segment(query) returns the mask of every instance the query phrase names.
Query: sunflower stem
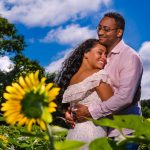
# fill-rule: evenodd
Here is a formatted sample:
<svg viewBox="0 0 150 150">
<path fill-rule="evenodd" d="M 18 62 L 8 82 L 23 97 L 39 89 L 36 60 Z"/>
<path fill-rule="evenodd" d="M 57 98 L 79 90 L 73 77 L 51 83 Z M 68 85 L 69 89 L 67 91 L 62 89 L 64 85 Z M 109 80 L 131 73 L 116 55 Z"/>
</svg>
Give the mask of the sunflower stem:
<svg viewBox="0 0 150 150">
<path fill-rule="evenodd" d="M 49 150 L 54 150 L 54 141 L 51 128 L 50 127 L 48 123 L 44 123 L 46 124 L 46 126 L 49 138 L 49 148 L 48 146 Z"/>
</svg>

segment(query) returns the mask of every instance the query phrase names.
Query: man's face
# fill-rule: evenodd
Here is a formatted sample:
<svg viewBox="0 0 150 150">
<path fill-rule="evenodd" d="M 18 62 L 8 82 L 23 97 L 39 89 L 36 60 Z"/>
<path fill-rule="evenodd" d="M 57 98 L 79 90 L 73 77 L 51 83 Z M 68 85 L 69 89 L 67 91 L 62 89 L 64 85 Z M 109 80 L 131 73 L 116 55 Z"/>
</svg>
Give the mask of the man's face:
<svg viewBox="0 0 150 150">
<path fill-rule="evenodd" d="M 100 44 L 102 44 L 108 47 L 110 47 L 115 44 L 117 40 L 120 39 L 121 36 L 120 31 L 122 29 L 118 29 L 117 25 L 114 19 L 109 17 L 106 17 L 102 18 L 102 19 L 99 24 L 97 33 L 98 33 L 99 40 Z"/>
</svg>

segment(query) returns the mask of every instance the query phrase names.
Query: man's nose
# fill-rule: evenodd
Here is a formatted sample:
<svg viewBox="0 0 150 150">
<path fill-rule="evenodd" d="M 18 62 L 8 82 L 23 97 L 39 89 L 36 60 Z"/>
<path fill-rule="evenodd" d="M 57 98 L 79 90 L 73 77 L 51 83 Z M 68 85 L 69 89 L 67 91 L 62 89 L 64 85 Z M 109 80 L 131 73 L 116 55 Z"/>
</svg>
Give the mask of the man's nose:
<svg viewBox="0 0 150 150">
<path fill-rule="evenodd" d="M 104 31 L 103 30 L 99 30 L 98 32 L 98 36 L 104 35 Z"/>
</svg>

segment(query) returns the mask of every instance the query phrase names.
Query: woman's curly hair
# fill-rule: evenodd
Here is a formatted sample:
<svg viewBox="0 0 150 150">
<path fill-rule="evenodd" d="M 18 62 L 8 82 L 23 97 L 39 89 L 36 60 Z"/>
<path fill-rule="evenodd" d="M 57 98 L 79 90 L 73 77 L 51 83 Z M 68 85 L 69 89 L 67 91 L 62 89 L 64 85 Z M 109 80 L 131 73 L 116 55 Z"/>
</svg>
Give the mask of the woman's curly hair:
<svg viewBox="0 0 150 150">
<path fill-rule="evenodd" d="M 90 51 L 95 45 L 99 44 L 99 43 L 98 39 L 89 39 L 87 40 L 82 43 L 76 48 L 75 49 L 75 50 L 71 52 L 68 58 L 63 62 L 62 67 L 59 73 L 58 74 L 56 82 L 61 89 L 59 96 L 57 98 L 58 101 L 60 102 L 62 99 L 63 94 L 65 90 L 66 90 L 69 85 L 70 81 L 73 76 L 79 69 L 81 65 L 83 60 L 84 54 Z"/>
</svg>

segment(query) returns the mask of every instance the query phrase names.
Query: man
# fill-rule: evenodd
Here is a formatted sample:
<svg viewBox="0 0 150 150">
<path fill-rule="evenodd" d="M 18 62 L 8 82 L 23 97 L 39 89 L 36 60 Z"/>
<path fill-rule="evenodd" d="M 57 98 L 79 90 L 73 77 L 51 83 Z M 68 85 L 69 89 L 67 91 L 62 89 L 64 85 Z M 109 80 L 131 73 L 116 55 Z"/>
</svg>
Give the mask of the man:
<svg viewBox="0 0 150 150">
<path fill-rule="evenodd" d="M 133 49 L 127 45 L 126 45 L 122 39 L 123 34 L 125 25 L 125 21 L 123 17 L 119 14 L 118 13 L 110 12 L 111 13 L 106 13 L 100 22 L 97 29 L 99 40 L 100 43 L 107 47 L 108 53 L 107 59 L 107 63 L 104 69 L 107 71 L 111 79 L 112 85 L 115 90 L 114 95 L 106 101 L 104 101 L 94 106 L 94 105 L 87 107 L 80 104 L 77 105 L 76 117 L 80 120 L 81 116 L 90 117 L 90 116 L 94 119 L 98 119 L 109 115 L 116 114 L 135 114 L 140 115 L 140 108 L 139 108 L 137 100 L 135 102 L 134 98 L 139 86 L 140 86 L 143 69 L 141 61 L 139 57 Z M 111 129 L 108 136 L 111 137 L 115 137 L 119 135 L 118 131 L 114 129 Z M 66 112 L 66 119 L 69 123 L 73 123 L 69 112 L 70 111 Z M 124 134 L 130 134 L 131 132 L 130 130 L 126 130 L 125 129 Z M 134 150 L 133 146 L 132 148 L 128 148 L 133 150 Z"/>
</svg>

